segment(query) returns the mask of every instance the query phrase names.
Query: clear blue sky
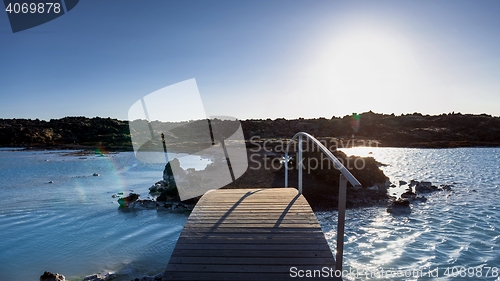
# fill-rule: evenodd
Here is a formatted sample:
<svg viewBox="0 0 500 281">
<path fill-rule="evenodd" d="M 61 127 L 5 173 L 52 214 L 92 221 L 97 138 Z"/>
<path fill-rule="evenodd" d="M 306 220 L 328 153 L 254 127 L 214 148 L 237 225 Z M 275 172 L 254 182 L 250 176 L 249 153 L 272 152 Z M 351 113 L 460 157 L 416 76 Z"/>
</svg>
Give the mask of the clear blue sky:
<svg viewBox="0 0 500 281">
<path fill-rule="evenodd" d="M 258 118 L 303 118 L 342 116 L 353 112 L 408 113 L 440 114 L 450 112 L 500 114 L 500 1 L 245 1 L 204 1 L 112 0 L 100 1 L 82 0 L 71 12 L 50 22 L 19 33 L 11 33 L 6 12 L 0 11 L 0 118 L 37 118 L 45 120 L 67 116 L 95 116 L 127 119 L 128 109 L 140 98 L 160 88 L 195 77 L 208 115 L 230 115 L 241 119 Z M 176 105 L 165 103 L 165 110 Z"/>
</svg>

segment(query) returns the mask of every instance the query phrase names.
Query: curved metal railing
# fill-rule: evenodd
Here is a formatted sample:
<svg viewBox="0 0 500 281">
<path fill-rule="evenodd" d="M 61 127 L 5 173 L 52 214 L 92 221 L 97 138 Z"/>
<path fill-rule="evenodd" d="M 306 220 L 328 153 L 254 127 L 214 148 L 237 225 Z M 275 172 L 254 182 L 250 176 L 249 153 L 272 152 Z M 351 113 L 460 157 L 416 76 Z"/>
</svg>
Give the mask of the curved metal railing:
<svg viewBox="0 0 500 281">
<path fill-rule="evenodd" d="M 355 187 L 361 187 L 360 183 L 344 166 L 332 153 L 329 149 L 328 149 L 318 140 L 310 134 L 303 132 L 297 132 L 288 143 L 285 154 L 285 187 L 288 187 L 288 165 L 289 159 L 288 152 L 293 141 L 298 138 L 298 154 L 296 159 L 298 167 L 298 190 L 299 194 L 302 194 L 302 172 L 303 168 L 302 161 L 303 161 L 302 154 L 302 145 L 304 136 L 318 146 L 318 147 L 328 158 L 333 164 L 336 169 L 340 171 L 339 191 L 338 214 L 337 237 L 336 269 L 336 271 L 342 272 L 342 265 L 344 241 L 345 211 L 347 182 L 348 181 Z"/>
</svg>

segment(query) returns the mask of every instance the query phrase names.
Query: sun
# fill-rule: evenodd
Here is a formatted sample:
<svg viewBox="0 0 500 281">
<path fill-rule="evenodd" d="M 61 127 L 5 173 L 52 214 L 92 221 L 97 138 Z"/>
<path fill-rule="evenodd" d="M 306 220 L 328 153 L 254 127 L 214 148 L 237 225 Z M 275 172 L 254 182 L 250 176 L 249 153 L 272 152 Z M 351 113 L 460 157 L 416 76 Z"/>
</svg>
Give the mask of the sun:
<svg viewBox="0 0 500 281">
<path fill-rule="evenodd" d="M 418 65 L 412 47 L 404 37 L 381 29 L 369 28 L 355 28 L 338 33 L 321 42 L 321 46 L 316 48 L 315 58 L 306 70 L 308 90 L 322 96 L 334 96 L 338 102 L 348 102 L 347 96 L 356 98 L 358 109 L 369 110 L 390 110 L 388 105 L 383 105 L 381 100 L 386 100 L 394 106 L 401 102 L 401 94 L 413 91 L 418 83 Z"/>
<path fill-rule="evenodd" d="M 406 64 L 408 59 L 405 55 L 402 48 L 393 40 L 374 34 L 360 33 L 362 34 L 355 34 L 344 39 L 337 45 L 333 53 L 332 62 L 344 82 L 360 85 L 360 82 L 373 86 L 391 85 L 395 83 L 399 83 L 406 78 Z"/>
</svg>

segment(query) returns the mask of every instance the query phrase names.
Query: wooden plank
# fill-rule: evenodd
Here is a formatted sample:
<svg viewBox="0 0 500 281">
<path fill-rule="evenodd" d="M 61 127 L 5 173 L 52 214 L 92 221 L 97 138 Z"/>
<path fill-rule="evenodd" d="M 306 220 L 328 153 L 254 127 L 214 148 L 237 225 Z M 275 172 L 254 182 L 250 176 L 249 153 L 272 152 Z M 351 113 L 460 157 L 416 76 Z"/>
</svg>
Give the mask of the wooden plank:
<svg viewBox="0 0 500 281">
<path fill-rule="evenodd" d="M 269 265 L 261 264 L 253 265 L 255 264 L 246 264 L 242 265 L 238 264 L 230 264 L 230 267 L 226 264 L 179 264 L 169 263 L 167 267 L 167 271 L 173 271 L 196 272 L 223 272 L 228 273 L 241 272 L 252 273 L 256 272 L 261 273 L 289 273 L 291 266 L 289 265 L 279 265 L 273 264 Z M 315 265 L 301 265 L 300 268 L 313 270 L 320 269 L 323 267 L 328 267 L 333 268 L 333 264 L 329 263 L 319 263 Z"/>
<path fill-rule="evenodd" d="M 328 245 L 318 244 L 273 244 L 269 245 L 265 244 L 255 244 L 235 243 L 213 244 L 203 244 L 181 243 L 177 243 L 174 250 L 174 254 L 176 249 L 206 249 L 213 250 L 224 249 L 228 249 L 235 250 L 233 249 L 250 250 L 271 250 L 286 251 L 305 250 L 314 251 L 323 250 L 327 250 L 331 252 Z"/>
<path fill-rule="evenodd" d="M 301 257 L 286 257 L 278 259 L 271 257 L 232 257 L 209 257 L 211 258 L 203 257 L 174 257 L 170 258 L 169 263 L 174 264 L 236 264 L 240 265 L 253 264 L 262 264 L 289 265 L 302 264 L 306 265 L 331 264 L 331 259 L 326 257 L 317 257 L 304 259 Z M 276 264 L 277 261 L 280 264 Z"/>
<path fill-rule="evenodd" d="M 178 238 L 177 243 L 181 243 L 185 244 L 189 243 L 194 244 L 202 243 L 206 244 L 211 243 L 257 243 L 255 244 L 264 243 L 276 243 L 293 244 L 297 243 L 312 244 L 317 244 L 322 245 L 320 236 L 308 237 L 302 237 L 298 236 L 290 237 L 284 235 L 280 236 L 270 236 L 272 235 L 254 237 L 254 235 L 250 236 L 233 236 L 231 233 L 230 235 L 211 237 L 189 236 L 184 235 Z"/>
<path fill-rule="evenodd" d="M 308 232 L 306 233 L 313 232 L 322 232 L 321 227 L 309 228 L 303 228 L 299 227 L 293 228 L 282 228 L 278 227 L 274 228 L 250 227 L 241 229 L 219 229 L 215 232 L 212 228 L 202 227 L 198 227 L 195 225 L 189 225 L 190 230 L 188 232 L 205 232 L 218 233 L 231 232 L 229 233 L 237 232 L 248 233 L 277 233 Z M 186 223 L 185 227 L 188 226 Z"/>
<path fill-rule="evenodd" d="M 241 257 L 264 257 L 283 258 L 296 257 L 305 259 L 310 258 L 322 257 L 329 258 L 331 257 L 331 252 L 329 251 L 291 250 L 293 251 L 279 251 L 271 250 L 267 249 L 253 249 L 245 250 L 244 252 L 240 249 L 233 250 L 229 249 L 218 249 L 217 251 L 213 251 L 213 249 L 177 249 L 172 255 L 172 257 Z"/>
<path fill-rule="evenodd" d="M 277 238 L 302 239 L 319 239 L 320 242 L 323 239 L 324 235 L 320 230 L 312 231 L 304 231 L 298 232 L 294 231 L 286 232 L 282 231 L 278 232 L 267 232 L 245 231 L 248 230 L 244 228 L 239 231 L 230 231 L 234 229 L 226 228 L 221 228 L 219 232 L 200 232 L 196 231 L 188 232 L 181 233 L 180 237 L 194 238 L 203 239 L 224 238 L 226 237 L 231 239 L 242 238 L 246 238 L 250 235 L 256 240 L 260 239 Z M 227 231 L 229 232 L 222 232 Z"/>
<path fill-rule="evenodd" d="M 225 274 L 209 272 L 203 272 L 203 280 L 226 280 L 233 281 L 237 280 L 242 281 L 253 281 L 260 280 L 265 281 L 270 280 L 274 281 L 289 280 L 304 280 L 308 281 L 313 280 L 343 280 L 338 278 L 307 277 L 299 278 L 300 277 L 290 278 L 289 273 L 254 273 L 250 274 L 237 272 L 229 274 Z M 172 272 L 169 280 L 200 280 L 200 273 L 196 272 Z M 318 273 L 317 276 L 321 276 Z"/>
<path fill-rule="evenodd" d="M 204 223 L 200 223 L 195 226 L 196 227 L 206 227 L 214 229 L 219 228 L 243 228 L 254 227 L 271 228 L 276 226 L 276 224 L 275 223 L 271 223 L 265 224 L 261 223 L 247 224 L 249 223 L 242 224 L 238 224 L 236 223 L 232 224 Z M 310 223 L 305 224 L 291 223 L 281 223 L 280 222 L 279 227 L 288 228 L 288 227 L 293 228 L 299 227 L 306 228 L 314 227 L 314 224 Z M 192 226 L 186 226 L 183 228 L 189 228 Z"/>
<path fill-rule="evenodd" d="M 292 280 L 291 267 L 320 271 L 324 267 L 333 270 L 335 262 L 331 251 L 314 214 L 304 197 L 298 194 L 296 189 L 288 188 L 274 188 L 270 189 L 234 189 L 210 191 L 203 196 L 193 210 L 185 225 L 166 268 L 163 280 Z M 315 277 L 324 280 L 342 280 L 324 275 Z"/>
</svg>

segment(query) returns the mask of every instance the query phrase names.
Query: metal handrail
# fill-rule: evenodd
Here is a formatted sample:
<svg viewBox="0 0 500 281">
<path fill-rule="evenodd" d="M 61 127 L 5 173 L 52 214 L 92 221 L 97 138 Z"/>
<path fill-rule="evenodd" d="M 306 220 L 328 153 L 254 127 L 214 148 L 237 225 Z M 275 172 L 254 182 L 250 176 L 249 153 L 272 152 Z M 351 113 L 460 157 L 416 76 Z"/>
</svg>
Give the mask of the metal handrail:
<svg viewBox="0 0 500 281">
<path fill-rule="evenodd" d="M 328 149 L 318 140 L 310 134 L 303 132 L 297 132 L 288 143 L 285 154 L 285 187 L 288 187 L 288 162 L 289 160 L 288 153 L 290 146 L 294 139 L 298 138 L 298 156 L 296 160 L 298 161 L 298 190 L 299 194 L 302 194 L 302 149 L 303 135 L 315 143 L 318 147 L 328 158 L 333 164 L 336 169 L 340 171 L 339 190 L 338 215 L 337 236 L 336 270 L 337 271 L 342 272 L 342 265 L 344 242 L 345 214 L 346 197 L 347 181 L 348 181 L 355 187 L 361 187 L 360 183 L 344 166 L 332 153 L 329 149 Z"/>
</svg>

